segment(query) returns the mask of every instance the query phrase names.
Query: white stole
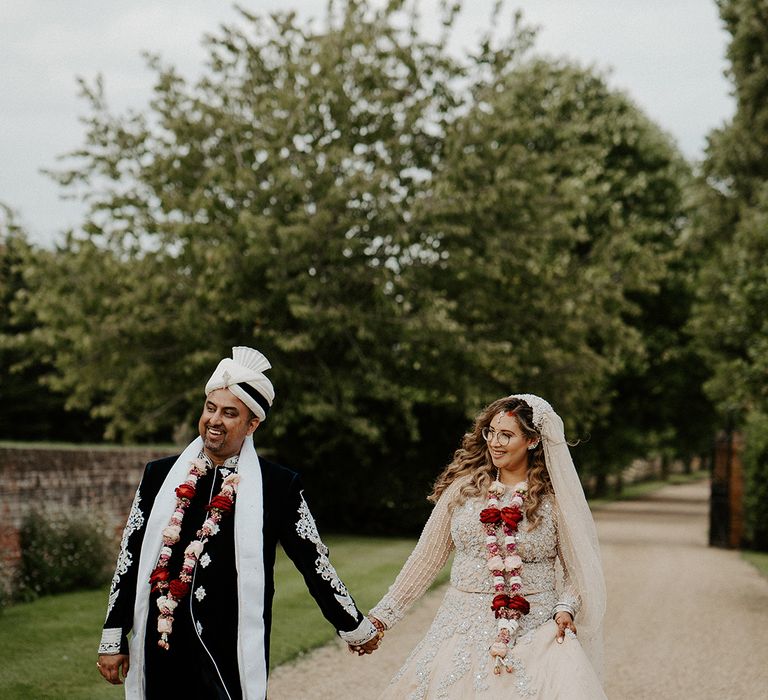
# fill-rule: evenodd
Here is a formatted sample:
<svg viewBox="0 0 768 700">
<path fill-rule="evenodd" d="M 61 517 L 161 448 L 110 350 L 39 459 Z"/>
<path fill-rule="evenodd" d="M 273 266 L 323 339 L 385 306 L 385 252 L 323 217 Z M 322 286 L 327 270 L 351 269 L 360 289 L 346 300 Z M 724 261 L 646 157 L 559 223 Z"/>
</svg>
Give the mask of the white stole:
<svg viewBox="0 0 768 700">
<path fill-rule="evenodd" d="M 263 499 L 260 463 L 251 436 L 247 436 L 243 444 L 238 465 L 239 481 L 234 512 L 235 522 L 235 552 L 238 577 L 238 664 L 244 700 L 263 700 L 266 696 L 267 673 L 265 657 L 264 601 L 265 575 L 263 564 Z M 147 522 L 138 567 L 132 638 L 130 642 L 130 670 L 125 679 L 126 700 L 143 700 L 145 696 L 145 671 L 144 644 L 150 596 L 149 576 L 156 565 L 162 543 L 162 531 L 167 525 L 176 504 L 175 488 L 186 479 L 192 459 L 197 458 L 203 446 L 202 438 L 198 437 L 182 453 L 171 468 L 157 495 Z"/>
</svg>

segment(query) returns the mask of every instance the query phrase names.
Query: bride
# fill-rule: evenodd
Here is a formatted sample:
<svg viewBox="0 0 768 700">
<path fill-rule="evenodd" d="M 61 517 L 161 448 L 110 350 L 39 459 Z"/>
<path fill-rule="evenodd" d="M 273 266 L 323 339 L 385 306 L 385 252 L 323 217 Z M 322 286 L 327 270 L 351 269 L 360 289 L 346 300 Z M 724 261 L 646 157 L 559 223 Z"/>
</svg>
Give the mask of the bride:
<svg viewBox="0 0 768 700">
<path fill-rule="evenodd" d="M 450 587 L 430 629 L 380 697 L 398 700 L 436 698 L 499 700 L 513 698 L 588 700 L 605 698 L 599 679 L 602 653 L 602 623 L 606 594 L 595 527 L 566 443 L 562 421 L 547 402 L 536 396 L 524 394 L 498 399 L 481 412 L 450 463 L 437 480 L 430 498 L 436 505 L 413 552 L 386 595 L 370 612 L 371 619 L 382 632 L 398 622 L 410 606 L 425 592 L 455 547 Z"/>
</svg>

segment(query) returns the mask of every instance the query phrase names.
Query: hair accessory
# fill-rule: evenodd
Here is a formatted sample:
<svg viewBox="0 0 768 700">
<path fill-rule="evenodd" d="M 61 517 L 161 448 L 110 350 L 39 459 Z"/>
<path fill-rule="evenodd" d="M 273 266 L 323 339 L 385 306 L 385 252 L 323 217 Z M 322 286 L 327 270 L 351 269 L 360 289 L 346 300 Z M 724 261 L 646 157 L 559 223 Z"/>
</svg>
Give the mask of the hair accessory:
<svg viewBox="0 0 768 700">
<path fill-rule="evenodd" d="M 533 416 L 533 423 L 535 428 L 540 431 L 543 423 L 544 414 L 554 412 L 553 408 L 547 401 L 536 395 L 530 394 L 513 394 L 507 398 L 516 398 L 522 400 L 531 408 Z"/>
</svg>

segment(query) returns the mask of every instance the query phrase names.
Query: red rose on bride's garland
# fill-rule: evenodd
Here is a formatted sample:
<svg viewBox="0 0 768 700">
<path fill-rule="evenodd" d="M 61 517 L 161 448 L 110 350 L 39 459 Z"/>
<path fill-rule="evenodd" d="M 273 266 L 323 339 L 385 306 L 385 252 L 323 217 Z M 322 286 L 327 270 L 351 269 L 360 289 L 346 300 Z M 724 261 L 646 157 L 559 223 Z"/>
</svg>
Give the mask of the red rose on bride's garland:
<svg viewBox="0 0 768 700">
<path fill-rule="evenodd" d="M 183 483 L 174 490 L 178 498 L 186 498 L 191 500 L 195 495 L 196 491 L 195 487 L 187 483 Z"/>
<path fill-rule="evenodd" d="M 528 601 L 523 597 L 519 595 L 514 595 L 516 596 L 511 597 L 507 606 L 511 609 L 519 610 L 523 615 L 527 615 L 530 610 L 530 605 Z"/>
<path fill-rule="evenodd" d="M 219 510 L 223 513 L 227 513 L 232 509 L 233 505 L 233 501 L 229 498 L 225 496 L 219 494 L 212 499 L 208 506 L 208 510 L 214 509 L 214 508 Z"/>
<path fill-rule="evenodd" d="M 517 529 L 518 524 L 523 518 L 523 514 L 519 508 L 504 507 L 500 512 L 500 518 L 508 525 L 514 529 Z"/>
<path fill-rule="evenodd" d="M 178 601 L 185 597 L 188 592 L 189 588 L 189 584 L 183 582 L 178 579 L 175 579 L 170 582 L 169 589 L 171 596 Z"/>
<path fill-rule="evenodd" d="M 500 522 L 502 516 L 501 511 L 497 508 L 491 507 L 482 510 L 480 514 L 480 521 L 483 523 L 496 523 Z"/>
<path fill-rule="evenodd" d="M 509 606 L 510 600 L 510 596 L 502 593 L 495 596 L 492 602 L 492 610 L 497 613 L 500 610 Z"/>
</svg>

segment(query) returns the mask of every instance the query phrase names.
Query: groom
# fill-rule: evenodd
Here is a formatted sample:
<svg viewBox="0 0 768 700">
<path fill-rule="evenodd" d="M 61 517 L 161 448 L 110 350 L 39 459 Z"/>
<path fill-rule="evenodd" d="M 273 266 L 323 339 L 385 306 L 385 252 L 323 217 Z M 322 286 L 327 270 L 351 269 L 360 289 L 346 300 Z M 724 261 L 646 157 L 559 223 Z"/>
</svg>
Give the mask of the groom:
<svg viewBox="0 0 768 700">
<path fill-rule="evenodd" d="M 271 366 L 264 356 L 249 347 L 235 347 L 232 356 L 221 361 L 205 387 L 206 398 L 199 422 L 199 436 L 180 455 L 148 463 L 137 491 L 123 535 L 111 588 L 97 665 L 105 680 L 119 685 L 121 672 L 126 681 L 126 697 L 137 700 L 174 697 L 190 690 L 195 697 L 232 700 L 259 700 L 266 697 L 276 546 L 279 541 L 300 572 L 325 617 L 355 652 L 368 653 L 377 648 L 380 634 L 357 607 L 333 567 L 306 502 L 299 474 L 257 456 L 252 435 L 270 411 L 275 391 L 264 373 Z M 293 632 L 298 638 L 305 632 L 300 626 Z"/>
</svg>

